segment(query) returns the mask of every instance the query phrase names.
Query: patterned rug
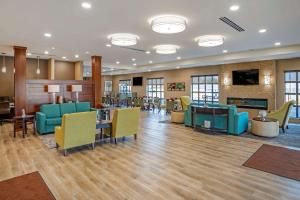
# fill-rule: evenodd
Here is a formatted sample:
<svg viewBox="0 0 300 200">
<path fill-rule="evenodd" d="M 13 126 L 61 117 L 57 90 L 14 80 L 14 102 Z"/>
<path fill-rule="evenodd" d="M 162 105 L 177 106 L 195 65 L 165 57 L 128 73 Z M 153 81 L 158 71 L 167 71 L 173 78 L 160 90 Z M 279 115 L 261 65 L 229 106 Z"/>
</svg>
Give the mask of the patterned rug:
<svg viewBox="0 0 300 200">
<path fill-rule="evenodd" d="M 45 145 L 50 149 L 56 148 L 56 144 L 54 136 L 54 134 L 47 134 L 45 135 L 40 135 L 38 136 Z"/>
</svg>

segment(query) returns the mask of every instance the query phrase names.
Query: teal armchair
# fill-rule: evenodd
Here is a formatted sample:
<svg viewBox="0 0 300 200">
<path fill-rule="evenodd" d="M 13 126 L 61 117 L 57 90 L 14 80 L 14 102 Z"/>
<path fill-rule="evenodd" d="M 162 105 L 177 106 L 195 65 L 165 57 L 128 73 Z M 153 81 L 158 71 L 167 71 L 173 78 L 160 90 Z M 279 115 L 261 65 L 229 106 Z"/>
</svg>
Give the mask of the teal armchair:
<svg viewBox="0 0 300 200">
<path fill-rule="evenodd" d="M 81 102 L 77 103 L 73 103 L 55 104 L 47 104 L 41 105 L 40 110 L 41 111 L 36 113 L 36 118 L 37 132 L 40 134 L 45 134 L 54 132 L 54 130 L 56 126 L 60 126 L 62 122 L 62 117 L 64 114 L 68 114 L 80 112 L 86 112 L 93 111 L 93 110 L 90 106 L 90 102 Z"/>
<path fill-rule="evenodd" d="M 239 135 L 244 132 L 247 131 L 248 127 L 248 123 L 249 117 L 247 112 L 242 112 L 238 113 L 237 110 L 236 106 L 229 105 L 215 104 L 211 104 L 207 106 L 212 106 L 217 107 L 215 106 L 221 107 L 225 107 L 229 109 L 229 115 L 228 130 L 228 134 L 237 135 Z M 227 117 L 221 116 L 217 116 L 216 115 L 214 128 L 222 129 L 226 128 L 227 124 Z M 206 121 L 212 121 L 213 117 L 209 115 L 203 115 L 199 114 L 195 117 L 194 122 L 197 125 L 203 125 L 205 120 Z M 191 104 L 185 112 L 184 120 L 185 124 L 185 126 L 192 126 L 191 111 L 191 106 L 197 104 Z"/>
</svg>

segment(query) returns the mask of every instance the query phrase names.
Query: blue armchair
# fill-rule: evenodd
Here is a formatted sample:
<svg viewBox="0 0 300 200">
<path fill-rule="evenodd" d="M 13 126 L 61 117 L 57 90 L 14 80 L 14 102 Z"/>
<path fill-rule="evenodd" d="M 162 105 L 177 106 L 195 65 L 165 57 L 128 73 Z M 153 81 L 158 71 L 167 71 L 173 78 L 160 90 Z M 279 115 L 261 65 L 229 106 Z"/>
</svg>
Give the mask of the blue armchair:
<svg viewBox="0 0 300 200">
<path fill-rule="evenodd" d="M 230 105 L 215 104 L 211 104 L 207 106 L 214 106 L 225 107 L 229 109 L 229 115 L 228 130 L 228 134 L 237 135 L 239 135 L 244 132 L 247 131 L 248 127 L 248 123 L 249 117 L 247 112 L 242 112 L 238 113 L 237 110 L 236 106 Z M 216 118 L 214 128 L 224 129 L 227 125 L 227 117 L 221 116 L 216 116 Z M 212 121 L 213 117 L 209 115 L 203 115 L 199 114 L 194 118 L 195 122 L 193 122 L 197 125 L 203 125 L 205 120 L 206 121 Z M 191 104 L 185 112 L 184 121 L 186 126 L 192 126 L 191 121 L 192 121 L 191 116 L 191 106 L 196 104 Z"/>
</svg>

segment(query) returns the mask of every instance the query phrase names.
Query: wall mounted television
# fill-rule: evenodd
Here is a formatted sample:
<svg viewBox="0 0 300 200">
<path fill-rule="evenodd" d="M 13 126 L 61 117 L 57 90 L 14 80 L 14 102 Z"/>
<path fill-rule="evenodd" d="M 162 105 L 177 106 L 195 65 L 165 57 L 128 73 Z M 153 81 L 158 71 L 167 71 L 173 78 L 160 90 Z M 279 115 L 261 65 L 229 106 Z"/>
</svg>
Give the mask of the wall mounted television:
<svg viewBox="0 0 300 200">
<path fill-rule="evenodd" d="M 142 86 L 143 84 L 143 77 L 133 77 L 132 81 L 132 85 L 135 86 Z"/>
<path fill-rule="evenodd" d="M 259 85 L 259 69 L 252 69 L 250 70 L 246 70 L 232 71 L 232 84 L 235 85 Z"/>
</svg>

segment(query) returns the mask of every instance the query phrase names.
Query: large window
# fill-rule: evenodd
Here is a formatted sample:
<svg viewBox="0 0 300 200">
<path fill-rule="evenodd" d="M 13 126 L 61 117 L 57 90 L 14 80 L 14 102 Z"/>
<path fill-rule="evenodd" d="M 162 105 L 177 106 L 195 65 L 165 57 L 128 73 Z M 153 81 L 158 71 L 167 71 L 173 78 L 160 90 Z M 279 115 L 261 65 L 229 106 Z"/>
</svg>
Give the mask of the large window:
<svg viewBox="0 0 300 200">
<path fill-rule="evenodd" d="M 131 80 L 120 80 L 119 83 L 119 92 L 125 94 L 130 94 L 131 92 Z"/>
<path fill-rule="evenodd" d="M 152 98 L 156 97 L 160 98 L 164 98 L 164 79 L 162 78 L 148 78 L 147 81 L 147 89 L 146 87 L 147 96 Z"/>
<path fill-rule="evenodd" d="M 112 90 L 112 81 L 105 81 L 104 84 L 104 95 L 108 95 L 111 94 Z"/>
<path fill-rule="evenodd" d="M 219 101 L 219 81 L 218 75 L 202 75 L 200 76 L 192 76 L 192 85 L 191 89 L 192 95 L 192 100 L 199 103 L 218 103 Z"/>
<path fill-rule="evenodd" d="M 293 108 L 290 117 L 299 118 L 300 118 L 300 77 L 300 71 L 286 71 L 285 74 L 285 100 L 286 102 L 292 100 L 293 100 L 297 103 L 296 104 Z"/>
</svg>

